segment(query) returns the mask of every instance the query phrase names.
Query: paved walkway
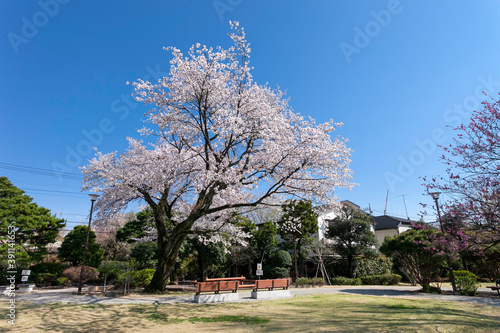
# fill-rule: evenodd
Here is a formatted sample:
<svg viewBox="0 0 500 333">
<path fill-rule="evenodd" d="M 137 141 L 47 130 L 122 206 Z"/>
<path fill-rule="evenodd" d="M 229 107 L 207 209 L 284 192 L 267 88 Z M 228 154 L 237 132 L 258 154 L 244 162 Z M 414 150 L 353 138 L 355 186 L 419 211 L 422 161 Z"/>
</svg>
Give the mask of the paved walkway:
<svg viewBox="0 0 500 333">
<path fill-rule="evenodd" d="M 500 297 L 496 296 L 496 293 L 492 293 L 492 297 L 479 297 L 446 295 L 422 293 L 416 292 L 420 287 L 409 287 L 403 286 L 399 287 L 385 286 L 344 286 L 342 287 L 300 288 L 298 289 L 294 288 L 290 289 L 291 295 L 330 294 L 348 294 L 372 296 L 381 296 L 399 298 L 419 298 L 436 299 L 448 301 L 453 301 L 468 302 L 500 307 Z M 67 288 L 69 289 L 49 290 L 39 290 L 35 292 L 26 294 L 16 294 L 16 300 L 28 301 L 41 304 L 46 303 L 54 303 L 58 302 L 63 303 L 100 304 L 145 304 L 150 303 L 159 304 L 178 303 L 176 302 L 189 303 L 193 303 L 193 295 L 185 296 L 154 296 L 132 297 L 125 296 L 117 297 L 108 297 L 93 295 L 76 295 L 77 288 Z M 251 298 L 250 292 L 240 292 L 240 302 L 258 301 Z M 490 289 L 480 289 L 480 291 L 490 291 Z"/>
</svg>

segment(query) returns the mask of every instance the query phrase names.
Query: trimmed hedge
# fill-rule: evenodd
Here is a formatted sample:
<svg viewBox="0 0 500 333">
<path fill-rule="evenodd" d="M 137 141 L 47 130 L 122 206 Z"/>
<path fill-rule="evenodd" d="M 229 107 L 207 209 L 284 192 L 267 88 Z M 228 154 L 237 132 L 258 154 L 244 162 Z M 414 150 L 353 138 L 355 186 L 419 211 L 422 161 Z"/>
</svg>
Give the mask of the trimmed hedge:
<svg viewBox="0 0 500 333">
<path fill-rule="evenodd" d="M 384 274 L 382 275 L 361 276 L 361 280 L 363 285 L 396 285 L 400 282 L 402 277 L 400 275 L 396 274 Z"/>
<path fill-rule="evenodd" d="M 37 275 L 36 273 L 34 280 L 35 280 L 35 284 L 41 287 L 45 287 L 54 285 L 57 283 L 58 275 L 50 273 L 38 273 Z"/>
<path fill-rule="evenodd" d="M 330 281 L 332 285 L 361 285 L 362 283 L 361 279 L 360 278 L 352 279 L 354 278 L 340 277 L 335 277 L 330 280 Z"/>
<path fill-rule="evenodd" d="M 298 278 L 294 283 L 296 287 L 320 287 L 324 285 L 325 283 L 324 279 L 322 278 Z"/>
</svg>

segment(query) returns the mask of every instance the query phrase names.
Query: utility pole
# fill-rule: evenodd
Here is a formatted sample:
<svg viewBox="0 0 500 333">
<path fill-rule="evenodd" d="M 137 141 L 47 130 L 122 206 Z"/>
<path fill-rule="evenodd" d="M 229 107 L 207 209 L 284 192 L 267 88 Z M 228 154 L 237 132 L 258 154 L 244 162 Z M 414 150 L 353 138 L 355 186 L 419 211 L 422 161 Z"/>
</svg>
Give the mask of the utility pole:
<svg viewBox="0 0 500 333">
<path fill-rule="evenodd" d="M 386 199 L 384 213 L 385 216 L 387 211 L 387 206 L 388 198 L 389 190 L 387 190 Z"/>
<path fill-rule="evenodd" d="M 409 218 L 407 210 L 405 196 L 407 196 L 407 194 L 404 194 L 397 197 L 403 197 L 403 199 L 406 215 L 406 216 L 409 221 Z"/>
</svg>

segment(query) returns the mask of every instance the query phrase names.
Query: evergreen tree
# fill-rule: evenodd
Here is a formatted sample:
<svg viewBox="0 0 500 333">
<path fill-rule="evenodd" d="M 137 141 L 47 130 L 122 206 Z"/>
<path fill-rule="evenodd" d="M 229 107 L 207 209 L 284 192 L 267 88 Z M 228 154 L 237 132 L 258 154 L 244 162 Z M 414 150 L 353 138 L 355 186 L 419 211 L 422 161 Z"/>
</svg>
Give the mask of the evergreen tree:
<svg viewBox="0 0 500 333">
<path fill-rule="evenodd" d="M 347 274 L 351 277 L 353 273 L 354 263 L 356 257 L 362 254 L 372 254 L 377 242 L 375 234 L 371 231 L 369 221 L 369 216 L 360 211 L 347 208 L 343 208 L 340 215 L 334 219 L 330 221 L 327 232 L 327 238 L 333 239 L 333 250 L 345 260 L 347 268 Z"/>
<path fill-rule="evenodd" d="M 77 225 L 66 236 L 59 250 L 59 254 L 58 255 L 61 261 L 69 261 L 74 266 L 82 265 L 83 261 L 84 246 L 86 240 L 88 227 L 84 225 Z M 90 230 L 85 265 L 98 268 L 104 256 L 104 251 L 99 244 L 96 244 L 96 236 L 94 231 Z"/>
<path fill-rule="evenodd" d="M 50 210 L 39 206 L 33 202 L 32 198 L 24 194 L 25 192 L 12 184 L 7 177 L 0 177 L 0 260 L 4 265 L 8 264 L 9 247 L 15 249 L 14 255 L 17 265 L 28 265 L 34 262 L 41 261 L 42 257 L 47 253 L 47 245 L 55 241 L 59 231 L 66 223 L 63 219 L 59 219 L 54 215 L 50 214 Z"/>
</svg>

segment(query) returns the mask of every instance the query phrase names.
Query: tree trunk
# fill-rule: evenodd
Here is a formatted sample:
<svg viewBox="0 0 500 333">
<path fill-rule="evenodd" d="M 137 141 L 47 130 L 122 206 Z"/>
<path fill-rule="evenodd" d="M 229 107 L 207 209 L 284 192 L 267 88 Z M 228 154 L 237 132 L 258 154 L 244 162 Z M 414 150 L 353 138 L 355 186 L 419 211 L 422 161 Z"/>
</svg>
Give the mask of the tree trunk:
<svg viewBox="0 0 500 333">
<path fill-rule="evenodd" d="M 167 240 L 167 233 L 165 229 L 161 230 L 158 227 L 158 261 L 156 269 L 150 284 L 144 289 L 149 292 L 164 291 L 168 283 L 169 277 L 175 268 L 180 248 L 187 237 L 186 229 L 190 229 L 189 225 L 185 225 L 183 223 L 174 227 Z"/>
<path fill-rule="evenodd" d="M 352 278 L 353 276 L 352 267 L 353 261 L 353 257 L 349 256 L 347 258 L 347 272 L 349 277 Z"/>
</svg>

